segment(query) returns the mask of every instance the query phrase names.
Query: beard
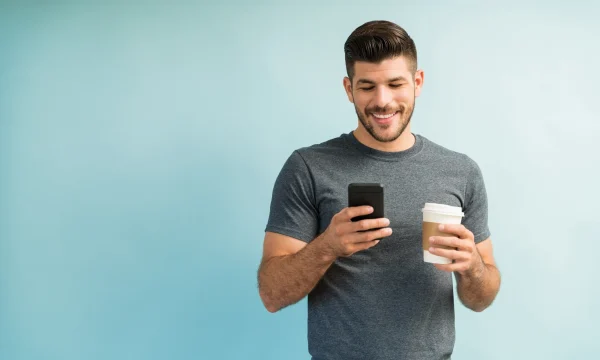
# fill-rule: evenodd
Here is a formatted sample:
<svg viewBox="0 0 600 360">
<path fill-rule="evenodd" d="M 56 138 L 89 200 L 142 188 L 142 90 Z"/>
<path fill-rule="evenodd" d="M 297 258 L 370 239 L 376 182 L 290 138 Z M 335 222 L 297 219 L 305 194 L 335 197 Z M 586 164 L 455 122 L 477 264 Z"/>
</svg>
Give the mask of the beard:
<svg viewBox="0 0 600 360">
<path fill-rule="evenodd" d="M 412 103 L 407 106 L 401 105 L 395 109 L 387 106 L 383 108 L 379 107 L 368 108 L 362 113 L 355 105 L 355 110 L 359 120 L 370 135 L 379 142 L 392 142 L 401 136 L 410 122 L 414 110 L 415 100 L 414 97 Z M 380 113 L 387 113 L 398 112 L 399 118 L 399 125 L 396 131 L 390 135 L 385 136 L 385 135 L 378 133 L 368 114 L 373 112 Z M 394 123 L 387 125 L 376 125 L 381 129 L 386 130 L 395 125 Z"/>
</svg>

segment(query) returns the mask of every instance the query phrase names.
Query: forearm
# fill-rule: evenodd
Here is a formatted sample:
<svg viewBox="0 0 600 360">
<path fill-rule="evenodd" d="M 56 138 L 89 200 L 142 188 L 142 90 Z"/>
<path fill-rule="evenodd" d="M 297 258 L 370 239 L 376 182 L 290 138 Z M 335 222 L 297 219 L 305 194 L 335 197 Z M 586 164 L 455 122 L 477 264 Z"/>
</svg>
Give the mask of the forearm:
<svg viewBox="0 0 600 360">
<path fill-rule="evenodd" d="M 459 298 L 464 305 L 473 311 L 480 312 L 486 309 L 494 300 L 499 290 L 501 279 L 499 271 L 495 266 L 488 264 L 482 262 L 479 268 L 466 274 L 457 274 L 457 291 Z"/>
<path fill-rule="evenodd" d="M 315 286 L 335 260 L 335 257 L 327 254 L 322 244 L 321 237 L 318 237 L 295 254 L 273 257 L 264 261 L 259 268 L 258 278 L 260 295 L 263 302 L 268 311 L 275 312 L 304 298 Z"/>
</svg>

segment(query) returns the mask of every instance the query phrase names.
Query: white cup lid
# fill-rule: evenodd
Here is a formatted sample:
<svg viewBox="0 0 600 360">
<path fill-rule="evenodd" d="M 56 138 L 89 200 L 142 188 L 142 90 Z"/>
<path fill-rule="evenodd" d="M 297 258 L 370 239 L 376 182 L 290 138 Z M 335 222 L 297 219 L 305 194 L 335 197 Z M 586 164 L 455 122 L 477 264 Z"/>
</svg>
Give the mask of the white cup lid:
<svg viewBox="0 0 600 360">
<path fill-rule="evenodd" d="M 427 211 L 428 212 L 437 213 L 447 215 L 457 216 L 464 217 L 464 213 L 462 212 L 462 208 L 443 204 L 430 203 L 426 203 L 422 210 L 423 212 Z"/>
</svg>

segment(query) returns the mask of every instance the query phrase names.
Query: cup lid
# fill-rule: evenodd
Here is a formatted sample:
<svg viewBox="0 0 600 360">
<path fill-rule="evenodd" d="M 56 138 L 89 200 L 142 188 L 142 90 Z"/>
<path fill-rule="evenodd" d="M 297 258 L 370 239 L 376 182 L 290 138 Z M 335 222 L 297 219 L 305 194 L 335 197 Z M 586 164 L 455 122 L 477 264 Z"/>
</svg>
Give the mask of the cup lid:
<svg viewBox="0 0 600 360">
<path fill-rule="evenodd" d="M 424 207 L 421 211 L 426 212 L 424 211 L 448 215 L 464 217 L 464 213 L 462 212 L 462 208 L 443 204 L 429 203 L 425 203 Z"/>
</svg>

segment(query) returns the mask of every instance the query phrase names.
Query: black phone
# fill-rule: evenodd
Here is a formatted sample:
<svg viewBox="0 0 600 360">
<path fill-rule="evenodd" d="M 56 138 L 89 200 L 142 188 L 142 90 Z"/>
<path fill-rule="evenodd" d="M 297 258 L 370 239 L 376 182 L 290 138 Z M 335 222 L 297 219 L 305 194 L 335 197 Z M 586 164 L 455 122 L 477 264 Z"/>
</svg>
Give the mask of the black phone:
<svg viewBox="0 0 600 360">
<path fill-rule="evenodd" d="M 348 206 L 351 207 L 367 205 L 373 207 L 374 211 L 370 214 L 354 217 L 351 221 L 359 221 L 365 219 L 369 219 L 384 218 L 384 190 L 382 185 L 378 183 L 353 183 L 348 185 Z"/>
</svg>

